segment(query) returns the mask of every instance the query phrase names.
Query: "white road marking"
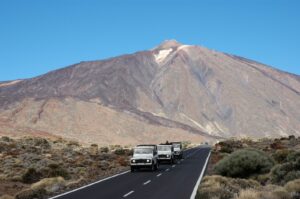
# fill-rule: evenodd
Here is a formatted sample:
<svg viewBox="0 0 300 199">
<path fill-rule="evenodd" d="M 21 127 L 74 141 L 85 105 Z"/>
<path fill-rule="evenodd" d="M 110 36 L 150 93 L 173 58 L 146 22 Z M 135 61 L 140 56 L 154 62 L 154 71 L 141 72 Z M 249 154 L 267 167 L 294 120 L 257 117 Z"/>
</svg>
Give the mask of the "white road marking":
<svg viewBox="0 0 300 199">
<path fill-rule="evenodd" d="M 146 185 L 152 181 L 150 180 L 149 180 L 145 182 L 144 181 L 143 185 Z"/>
<path fill-rule="evenodd" d="M 165 171 L 169 171 L 169 168 L 165 170 Z"/>
<path fill-rule="evenodd" d="M 69 194 L 74 192 L 88 187 L 96 184 L 110 179 L 118 176 L 123 175 L 129 172 L 129 170 L 127 171 L 123 172 L 119 174 L 114 175 L 103 179 L 87 185 L 81 187 L 67 192 L 65 193 L 63 193 L 59 195 L 55 196 L 51 198 L 48 199 L 53 199 Z"/>
<path fill-rule="evenodd" d="M 128 196 L 133 193 L 135 192 L 133 190 L 127 193 L 128 194 L 123 195 L 123 199 L 124 198 Z"/>
<path fill-rule="evenodd" d="M 163 174 L 161 173 L 156 176 L 158 177 L 162 175 Z"/>
<path fill-rule="evenodd" d="M 171 166 L 174 168 L 176 165 Z"/>
<path fill-rule="evenodd" d="M 196 194 L 198 189 L 198 187 L 202 179 L 207 166 L 208 161 L 211 154 L 211 151 L 210 151 L 205 163 L 202 170 L 200 175 L 195 186 L 191 195 L 190 199 L 195 199 Z"/>
</svg>

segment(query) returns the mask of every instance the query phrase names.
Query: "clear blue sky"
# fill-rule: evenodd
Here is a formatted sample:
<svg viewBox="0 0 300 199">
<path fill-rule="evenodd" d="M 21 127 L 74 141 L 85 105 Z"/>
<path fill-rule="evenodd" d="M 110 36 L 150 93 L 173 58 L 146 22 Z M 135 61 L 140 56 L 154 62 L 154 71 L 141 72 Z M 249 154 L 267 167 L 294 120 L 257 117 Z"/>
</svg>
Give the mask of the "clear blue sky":
<svg viewBox="0 0 300 199">
<path fill-rule="evenodd" d="M 200 45 L 213 49 L 242 56 L 259 61 L 288 72 L 300 74 L 300 0 L 294 0 L 194 0 L 118 0 L 0 0 L 0 81 L 32 77 L 81 61 L 96 60 L 152 48 L 167 39 L 175 39 L 182 43 Z"/>
</svg>

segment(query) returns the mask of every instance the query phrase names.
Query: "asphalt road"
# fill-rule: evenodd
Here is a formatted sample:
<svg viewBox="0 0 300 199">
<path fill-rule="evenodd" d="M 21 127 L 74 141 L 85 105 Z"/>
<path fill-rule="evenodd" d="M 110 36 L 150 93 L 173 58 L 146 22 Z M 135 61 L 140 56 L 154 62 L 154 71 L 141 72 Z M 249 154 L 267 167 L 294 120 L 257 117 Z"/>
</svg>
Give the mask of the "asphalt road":
<svg viewBox="0 0 300 199">
<path fill-rule="evenodd" d="M 205 170 L 204 166 L 210 152 L 210 148 L 206 147 L 197 147 L 184 152 L 185 159 L 178 161 L 174 165 L 160 164 L 158 171 L 151 172 L 147 170 L 137 171 L 133 173 L 129 172 L 124 172 L 123 174 L 101 181 L 95 183 L 73 191 L 69 192 L 64 195 L 60 195 L 52 198 L 63 199 L 119 199 L 123 198 L 130 199 L 188 199 L 194 196 L 193 195 L 194 188 L 199 182 L 200 175 Z"/>
</svg>

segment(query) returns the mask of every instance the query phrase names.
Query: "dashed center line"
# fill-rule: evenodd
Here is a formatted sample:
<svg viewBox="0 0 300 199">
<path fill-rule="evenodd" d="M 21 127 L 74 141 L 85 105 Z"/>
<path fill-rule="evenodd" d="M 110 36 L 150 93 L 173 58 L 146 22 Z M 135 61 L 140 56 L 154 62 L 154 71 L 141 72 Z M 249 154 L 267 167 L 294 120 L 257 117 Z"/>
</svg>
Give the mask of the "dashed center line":
<svg viewBox="0 0 300 199">
<path fill-rule="evenodd" d="M 165 171 L 169 171 L 169 168 L 165 170 Z"/>
<path fill-rule="evenodd" d="M 172 165 L 173 169 L 176 165 Z"/>
<path fill-rule="evenodd" d="M 145 182 L 144 181 L 143 185 L 146 185 L 152 181 L 150 180 L 149 180 Z"/>
<path fill-rule="evenodd" d="M 123 195 L 123 199 L 124 198 L 128 196 L 133 193 L 135 192 L 133 190 L 127 193 L 128 194 Z"/>
<path fill-rule="evenodd" d="M 160 173 L 156 176 L 158 177 L 162 175 L 162 173 Z"/>
</svg>

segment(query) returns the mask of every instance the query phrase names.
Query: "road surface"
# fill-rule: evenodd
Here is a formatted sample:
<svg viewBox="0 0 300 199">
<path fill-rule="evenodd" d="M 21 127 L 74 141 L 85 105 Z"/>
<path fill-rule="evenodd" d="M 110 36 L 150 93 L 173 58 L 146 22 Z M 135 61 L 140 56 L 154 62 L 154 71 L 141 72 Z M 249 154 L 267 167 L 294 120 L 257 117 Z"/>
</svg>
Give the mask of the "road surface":
<svg viewBox="0 0 300 199">
<path fill-rule="evenodd" d="M 185 199 L 194 198 L 196 189 L 204 172 L 205 168 L 210 152 L 210 148 L 203 146 L 184 151 L 184 155 L 185 159 L 179 161 L 173 165 L 164 164 L 160 164 L 158 171 L 153 172 L 145 170 L 139 171 L 132 173 L 128 171 L 110 178 L 102 180 L 75 190 L 50 198 L 53 199 L 120 199 L 124 198 L 129 199 L 157 199 L 161 198 L 166 199 Z"/>
</svg>

